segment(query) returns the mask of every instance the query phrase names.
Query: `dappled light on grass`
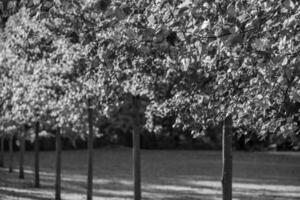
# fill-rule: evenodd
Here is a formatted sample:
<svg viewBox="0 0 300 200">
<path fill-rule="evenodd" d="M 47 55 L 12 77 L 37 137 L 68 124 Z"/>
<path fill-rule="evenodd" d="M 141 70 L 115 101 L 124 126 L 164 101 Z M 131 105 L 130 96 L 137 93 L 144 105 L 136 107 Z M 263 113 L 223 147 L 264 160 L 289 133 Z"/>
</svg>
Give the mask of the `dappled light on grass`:
<svg viewBox="0 0 300 200">
<path fill-rule="evenodd" d="M 22 200 L 24 199 L 28 199 L 35 200 L 33 199 L 39 200 L 37 199 L 44 200 L 48 199 L 52 196 L 51 191 L 41 190 L 30 188 L 23 188 L 11 187 L 5 186 L 7 187 L 0 187 L 0 199 L 6 199 L 8 200 L 16 198 L 17 199 L 21 198 Z"/>
<path fill-rule="evenodd" d="M 220 152 L 192 151 L 142 151 L 142 192 L 144 200 L 221 200 L 220 168 Z M 257 153 L 249 153 L 235 152 L 234 157 L 234 166 L 235 172 L 234 176 L 233 193 L 235 200 L 296 200 L 300 199 L 300 155 Z M 121 200 L 133 198 L 133 183 L 131 179 L 131 149 L 124 148 L 120 149 L 103 149 L 95 150 L 95 163 L 94 167 L 95 171 L 94 184 L 94 200 Z M 18 169 L 13 173 L 7 173 L 7 169 L 4 168 L 0 169 L 0 199 L 9 200 L 22 199 L 39 200 L 49 200 L 54 198 L 54 152 L 41 152 L 41 188 L 37 189 L 33 188 L 33 178 L 34 174 L 31 165 L 33 155 L 30 151 L 26 155 L 25 168 L 25 180 L 18 180 Z M 86 151 L 63 151 L 62 196 L 63 200 L 81 200 L 86 199 Z M 16 159 L 15 164 L 18 163 Z"/>
</svg>

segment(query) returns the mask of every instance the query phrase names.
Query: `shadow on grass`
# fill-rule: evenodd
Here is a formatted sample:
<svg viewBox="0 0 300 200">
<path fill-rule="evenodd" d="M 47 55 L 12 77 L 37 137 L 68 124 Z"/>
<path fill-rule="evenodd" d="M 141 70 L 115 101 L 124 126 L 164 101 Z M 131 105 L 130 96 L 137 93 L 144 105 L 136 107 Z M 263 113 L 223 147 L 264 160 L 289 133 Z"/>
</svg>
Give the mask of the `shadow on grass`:
<svg viewBox="0 0 300 200">
<path fill-rule="evenodd" d="M 50 197 L 46 197 L 42 196 L 37 193 L 34 193 L 30 190 L 19 189 L 13 188 L 3 187 L 1 188 L 0 189 L 0 193 L 2 196 L 6 196 L 8 199 L 9 195 L 11 197 L 19 197 L 20 199 L 22 198 L 26 198 L 34 200 L 51 200 L 51 198 Z"/>
<path fill-rule="evenodd" d="M 177 151 L 143 151 L 142 162 L 142 188 L 143 200 L 217 200 L 221 199 L 221 193 L 220 170 L 221 162 L 219 152 Z M 233 192 L 234 200 L 300 200 L 300 163 L 296 156 L 259 154 L 241 153 L 237 153 L 235 157 L 234 166 L 234 179 Z M 132 199 L 133 195 L 133 184 L 131 178 L 131 159 L 130 161 L 131 150 L 96 150 L 94 174 L 94 200 L 117 200 Z M 25 173 L 26 180 L 19 181 L 17 170 L 13 173 L 9 174 L 6 169 L 0 170 L 0 192 L 7 196 L 32 199 L 53 199 L 54 193 L 54 182 L 55 176 L 53 164 L 54 157 L 54 153 L 48 152 L 41 156 L 41 189 L 33 189 L 33 172 L 30 164 L 32 160 L 29 161 Z M 86 198 L 86 151 L 77 151 L 75 152 L 64 152 L 64 160 L 62 168 L 62 194 L 63 200 L 81 200 Z M 28 154 L 28 159 L 32 159 L 32 154 Z"/>
<path fill-rule="evenodd" d="M 155 199 L 174 200 L 192 200 L 196 199 L 207 200 L 221 199 L 221 186 L 220 181 L 206 177 L 197 177 L 193 179 L 191 178 L 182 176 L 182 177 L 167 178 L 163 177 L 157 180 L 157 184 L 153 183 L 144 183 L 142 187 L 143 195 L 143 199 L 151 200 Z M 20 181 L 17 177 L 17 173 L 7 174 L 9 173 L 1 171 L 1 184 L 0 193 L 6 196 L 19 197 L 37 200 L 45 200 L 52 199 L 54 192 L 54 173 L 41 172 L 41 179 L 42 187 L 38 189 L 32 188 L 30 181 L 26 180 Z M 278 200 L 282 200 L 287 199 L 292 200 L 296 200 L 300 198 L 300 186 L 265 184 L 255 184 L 253 179 L 250 183 L 238 181 L 234 183 L 233 188 L 234 199 L 253 200 L 251 199 Z M 117 177 L 113 177 L 110 179 L 106 179 L 94 178 L 94 195 L 95 199 L 131 199 L 133 196 L 133 183 L 128 179 L 122 179 Z M 62 175 L 62 195 L 64 199 L 77 200 L 85 198 L 86 186 L 86 176 L 76 174 L 72 175 Z M 26 177 L 29 179 L 33 178 L 33 172 L 27 170 Z M 8 179 L 5 178 L 6 175 Z"/>
</svg>

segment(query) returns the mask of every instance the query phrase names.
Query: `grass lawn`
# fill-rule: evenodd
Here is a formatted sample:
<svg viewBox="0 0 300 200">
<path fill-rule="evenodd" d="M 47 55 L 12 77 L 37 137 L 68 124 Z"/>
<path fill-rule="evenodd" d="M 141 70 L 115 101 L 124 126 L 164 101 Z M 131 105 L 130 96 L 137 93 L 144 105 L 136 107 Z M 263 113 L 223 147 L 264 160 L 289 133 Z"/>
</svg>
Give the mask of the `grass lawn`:
<svg viewBox="0 0 300 200">
<path fill-rule="evenodd" d="M 213 151 L 157 151 L 142 150 L 142 184 L 143 199 L 160 200 L 210 200 L 221 199 L 221 185 L 220 181 L 221 173 L 221 152 Z M 300 153 L 293 152 L 287 153 L 255 152 L 257 153 L 239 152 L 234 152 L 234 182 L 233 187 L 234 199 L 245 200 L 300 200 Z M 133 195 L 132 189 L 131 172 L 131 149 L 121 147 L 119 148 L 108 148 L 95 150 L 94 176 L 94 200 L 101 200 L 105 199 L 114 200 L 132 199 Z M 33 152 L 27 152 L 25 159 L 25 169 L 26 169 L 25 180 L 19 180 L 17 168 L 13 173 L 8 173 L 6 168 L 0 169 L 0 200 L 44 200 L 53 199 L 54 193 L 54 165 L 55 163 L 54 152 L 41 152 L 41 181 L 42 187 L 39 189 L 33 189 Z M 86 151 L 63 151 L 62 197 L 66 200 L 78 200 L 85 199 L 87 160 Z M 18 154 L 15 152 L 15 167 L 18 168 Z M 5 159 L 7 164 L 8 159 L 7 154 Z"/>
</svg>

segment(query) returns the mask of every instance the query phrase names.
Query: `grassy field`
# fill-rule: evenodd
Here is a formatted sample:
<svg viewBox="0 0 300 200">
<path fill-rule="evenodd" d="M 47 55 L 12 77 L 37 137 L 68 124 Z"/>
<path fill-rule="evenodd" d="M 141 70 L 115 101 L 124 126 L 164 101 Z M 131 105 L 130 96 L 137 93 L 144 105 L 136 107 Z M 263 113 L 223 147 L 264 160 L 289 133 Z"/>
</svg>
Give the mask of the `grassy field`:
<svg viewBox="0 0 300 200">
<path fill-rule="evenodd" d="M 221 185 L 220 181 L 221 171 L 221 152 L 205 151 L 148 151 L 144 150 L 142 153 L 142 183 L 143 199 L 148 200 L 212 200 L 221 199 Z M 300 200 L 300 153 L 282 153 L 260 152 L 256 153 L 238 152 L 234 152 L 234 183 L 233 185 L 234 199 L 238 200 Z M 132 199 L 131 162 L 131 149 L 127 148 L 107 148 L 95 150 L 94 176 L 94 200 L 101 200 L 105 199 L 114 200 Z M 0 169 L 0 200 L 44 200 L 53 199 L 54 193 L 54 152 L 41 152 L 41 179 L 42 189 L 33 189 L 33 152 L 26 153 L 25 170 L 26 168 L 25 180 L 18 180 L 17 169 L 13 173 L 8 173 L 6 168 Z M 78 200 L 85 199 L 86 177 L 87 162 L 86 151 L 63 151 L 63 179 L 62 188 L 63 192 L 62 197 L 66 200 Z M 17 167 L 18 155 L 16 152 L 15 157 L 15 167 Z"/>
</svg>

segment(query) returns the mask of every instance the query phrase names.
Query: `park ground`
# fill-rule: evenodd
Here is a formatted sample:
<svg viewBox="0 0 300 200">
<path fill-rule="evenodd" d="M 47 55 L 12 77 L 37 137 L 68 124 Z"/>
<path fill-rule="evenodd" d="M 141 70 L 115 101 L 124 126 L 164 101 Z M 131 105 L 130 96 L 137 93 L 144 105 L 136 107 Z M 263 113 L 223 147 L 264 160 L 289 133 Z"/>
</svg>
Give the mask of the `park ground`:
<svg viewBox="0 0 300 200">
<path fill-rule="evenodd" d="M 221 200 L 221 151 L 192 151 L 142 150 L 142 185 L 143 199 L 148 200 Z M 234 152 L 234 179 L 233 190 L 234 200 L 300 200 L 300 152 Z M 94 150 L 94 200 L 114 200 L 133 199 L 131 173 L 131 149 L 122 147 L 116 148 L 107 148 Z M 9 174 L 7 168 L 0 168 L 0 200 L 49 200 L 54 198 L 54 172 L 55 156 L 54 152 L 41 152 L 41 181 L 42 187 L 38 189 L 33 189 L 33 152 L 27 152 L 25 164 L 25 180 L 18 180 L 18 153 L 14 154 L 15 171 Z M 63 151 L 62 196 L 64 200 L 85 200 L 87 161 L 86 151 Z M 6 154 L 6 164 L 8 159 Z"/>
</svg>

